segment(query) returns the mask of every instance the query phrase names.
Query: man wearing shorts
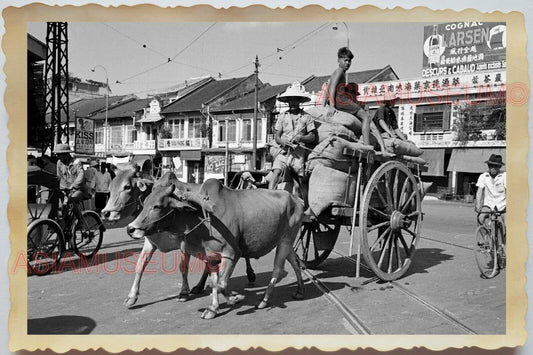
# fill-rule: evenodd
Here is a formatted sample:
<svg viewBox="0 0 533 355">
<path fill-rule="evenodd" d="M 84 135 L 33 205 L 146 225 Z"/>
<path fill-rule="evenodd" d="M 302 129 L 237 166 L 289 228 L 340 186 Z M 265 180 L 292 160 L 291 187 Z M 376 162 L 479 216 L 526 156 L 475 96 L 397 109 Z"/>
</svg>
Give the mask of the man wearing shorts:
<svg viewBox="0 0 533 355">
<path fill-rule="evenodd" d="M 275 139 L 282 149 L 274 158 L 272 173 L 272 177 L 269 182 L 269 188 L 274 189 L 283 167 L 287 166 L 293 170 L 298 176 L 300 180 L 300 185 L 305 200 L 307 193 L 306 188 L 301 183 L 304 179 L 306 151 L 305 147 L 310 145 L 315 142 L 316 136 L 316 130 L 313 119 L 300 108 L 300 103 L 310 101 L 310 96 L 305 92 L 305 88 L 298 82 L 294 82 L 284 93 L 278 96 L 279 101 L 288 103 L 289 107 L 288 111 L 280 114 L 275 125 Z"/>
</svg>

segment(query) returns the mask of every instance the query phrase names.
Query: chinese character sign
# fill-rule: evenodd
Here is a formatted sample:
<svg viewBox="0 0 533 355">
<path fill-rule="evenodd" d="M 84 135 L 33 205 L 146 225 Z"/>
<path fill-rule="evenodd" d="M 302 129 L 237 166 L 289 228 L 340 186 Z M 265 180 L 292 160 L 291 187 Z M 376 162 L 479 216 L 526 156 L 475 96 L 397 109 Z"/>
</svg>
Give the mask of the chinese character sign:
<svg viewBox="0 0 533 355">
<path fill-rule="evenodd" d="M 501 69 L 506 69 L 506 24 L 501 22 L 484 23 L 480 22 L 454 22 L 452 23 L 437 24 L 424 27 L 423 60 L 422 77 L 429 77 L 443 75 L 474 73 L 481 71 Z"/>
<path fill-rule="evenodd" d="M 95 136 L 94 129 L 94 124 L 93 120 L 89 119 L 81 118 L 76 118 L 75 139 L 75 153 L 82 154 L 94 155 L 95 150 L 94 145 L 95 141 L 94 140 Z"/>
</svg>

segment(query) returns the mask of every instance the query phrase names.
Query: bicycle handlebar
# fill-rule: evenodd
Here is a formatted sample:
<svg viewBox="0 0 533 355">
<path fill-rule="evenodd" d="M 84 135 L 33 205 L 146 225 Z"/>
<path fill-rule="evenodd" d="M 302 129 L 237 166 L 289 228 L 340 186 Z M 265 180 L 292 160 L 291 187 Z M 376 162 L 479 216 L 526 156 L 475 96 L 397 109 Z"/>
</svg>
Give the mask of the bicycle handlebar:
<svg viewBox="0 0 533 355">
<path fill-rule="evenodd" d="M 478 215 L 483 214 L 495 214 L 499 215 L 507 213 L 506 212 L 506 208 L 505 206 L 502 210 L 498 210 L 497 206 L 493 209 L 486 205 L 483 205 L 479 211 L 476 207 L 475 210 L 475 211 Z"/>
</svg>

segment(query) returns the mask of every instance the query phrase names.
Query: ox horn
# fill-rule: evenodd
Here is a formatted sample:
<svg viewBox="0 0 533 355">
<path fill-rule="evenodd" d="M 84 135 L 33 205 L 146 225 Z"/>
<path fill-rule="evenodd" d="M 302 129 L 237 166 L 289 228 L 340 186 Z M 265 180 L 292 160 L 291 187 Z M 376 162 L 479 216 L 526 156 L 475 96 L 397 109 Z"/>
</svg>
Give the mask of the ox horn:
<svg viewBox="0 0 533 355">
<path fill-rule="evenodd" d="M 181 193 L 180 193 L 179 197 L 195 203 L 201 206 L 207 211 L 211 213 L 213 213 L 214 206 L 212 202 L 210 201 L 209 200 L 208 196 L 197 193 L 191 192 L 183 192 Z"/>
</svg>

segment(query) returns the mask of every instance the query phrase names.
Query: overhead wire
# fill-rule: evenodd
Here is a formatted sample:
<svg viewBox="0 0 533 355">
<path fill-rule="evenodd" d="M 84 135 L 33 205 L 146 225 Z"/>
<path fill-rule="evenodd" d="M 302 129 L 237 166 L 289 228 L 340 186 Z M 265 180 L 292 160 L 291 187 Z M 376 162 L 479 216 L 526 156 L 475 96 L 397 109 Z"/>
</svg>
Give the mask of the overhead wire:
<svg viewBox="0 0 533 355">
<path fill-rule="evenodd" d="M 289 51 L 282 56 L 284 56 L 289 52 L 293 50 L 301 44 L 300 41 L 304 42 L 316 35 L 331 23 L 328 22 L 321 25 L 307 33 L 285 46 L 280 48 L 280 47 L 276 48 L 276 51 L 272 53 L 259 58 L 260 61 L 262 61 L 276 55 L 281 52 L 286 50 Z M 232 73 L 240 70 L 250 65 L 250 63 L 241 66 L 235 69 L 233 69 L 222 74 L 225 76 Z M 276 63 L 275 61 L 272 65 Z M 266 67 L 270 67 L 270 65 Z"/>
<path fill-rule="evenodd" d="M 130 76 L 124 79 L 117 80 L 118 85 L 119 84 L 139 76 L 145 74 L 158 68 L 174 61 L 174 59 L 195 43 L 206 33 L 217 24 L 213 23 L 205 30 L 201 33 L 195 38 L 187 45 L 175 55 L 172 57 L 168 57 L 163 54 L 153 50 L 151 50 L 163 56 L 168 59 L 164 62 L 156 65 L 136 74 Z M 125 36 L 131 39 L 137 43 L 141 43 L 140 42 L 126 35 Z M 215 73 L 214 71 L 211 72 Z"/>
<path fill-rule="evenodd" d="M 146 44 L 137 40 L 134 38 L 122 32 L 110 25 L 106 23 L 101 24 L 107 27 L 108 27 L 119 34 L 140 45 L 144 48 L 156 54 L 157 54 L 163 58 L 167 59 L 167 62 L 169 62 L 170 56 L 169 56 L 150 47 Z M 184 65 L 185 66 L 204 71 L 210 72 L 215 74 L 219 73 L 218 72 L 208 69 L 201 67 L 196 66 L 186 63 L 181 62 L 171 59 L 170 62 L 174 64 Z M 173 57 L 175 58 L 177 55 Z"/>
<path fill-rule="evenodd" d="M 102 22 L 102 24 L 132 41 L 142 46 L 148 50 L 159 55 L 160 56 L 167 59 L 166 61 L 158 64 L 121 80 L 117 80 L 115 84 L 125 84 L 125 82 L 159 68 L 169 63 L 174 63 L 213 73 L 219 73 L 219 77 L 225 76 L 251 65 L 248 63 L 237 68 L 226 72 L 222 74 L 218 72 L 188 64 L 175 61 L 176 58 L 200 39 L 204 35 L 216 25 L 216 23 L 211 24 L 211 25 L 197 36 L 188 44 L 175 55 L 173 57 L 169 57 L 162 53 L 150 47 L 136 39 L 122 32 L 110 25 Z M 281 59 L 289 54 L 293 50 L 316 35 L 329 25 L 329 22 L 321 25 L 300 37 L 283 47 L 275 49 L 276 51 L 260 58 L 261 61 L 277 55 L 281 52 L 286 52 L 278 58 Z M 298 76 L 291 75 L 268 73 L 268 75 L 287 76 L 296 77 Z M 276 61 L 263 67 L 265 69 L 274 65 L 278 62 Z"/>
</svg>

